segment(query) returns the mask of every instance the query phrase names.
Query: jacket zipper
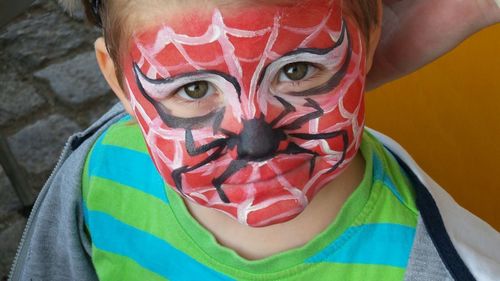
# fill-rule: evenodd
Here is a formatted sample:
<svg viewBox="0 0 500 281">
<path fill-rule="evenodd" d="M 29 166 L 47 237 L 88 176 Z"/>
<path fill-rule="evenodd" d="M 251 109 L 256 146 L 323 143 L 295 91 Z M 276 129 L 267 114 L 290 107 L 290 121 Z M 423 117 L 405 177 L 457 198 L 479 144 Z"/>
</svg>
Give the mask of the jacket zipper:
<svg viewBox="0 0 500 281">
<path fill-rule="evenodd" d="M 70 145 L 78 136 L 73 134 L 66 143 L 60 155 L 57 163 L 55 167 L 52 171 L 45 185 L 36 200 L 31 211 L 20 241 L 19 245 L 17 249 L 13 264 L 11 269 L 7 280 L 11 281 L 18 280 L 19 276 L 19 267 L 18 263 L 20 258 L 23 262 L 27 253 L 27 249 L 25 243 L 26 239 L 31 235 L 31 225 L 37 213 L 43 197 L 44 197 L 51 182 L 54 176 L 66 158 L 68 153 L 70 149 Z"/>
<path fill-rule="evenodd" d="M 14 281 L 19 279 L 19 268 L 23 268 L 18 265 L 19 260 L 24 261 L 25 259 L 27 249 L 25 244 L 26 240 L 32 235 L 31 225 L 37 214 L 40 205 L 47 192 L 47 190 L 52 182 L 54 176 L 60 168 L 63 162 L 68 158 L 71 148 L 71 144 L 76 140 L 84 137 L 88 129 L 82 132 L 77 133 L 70 137 L 65 144 L 63 149 L 55 166 L 35 202 L 32 209 L 19 243 L 19 245 L 7 280 Z M 115 109 L 115 113 L 105 119 L 102 119 L 99 124 L 99 120 L 90 127 L 100 128 L 104 124 L 121 115 L 121 109 L 117 113 Z M 116 105 L 108 111 L 111 112 L 116 108 Z"/>
</svg>

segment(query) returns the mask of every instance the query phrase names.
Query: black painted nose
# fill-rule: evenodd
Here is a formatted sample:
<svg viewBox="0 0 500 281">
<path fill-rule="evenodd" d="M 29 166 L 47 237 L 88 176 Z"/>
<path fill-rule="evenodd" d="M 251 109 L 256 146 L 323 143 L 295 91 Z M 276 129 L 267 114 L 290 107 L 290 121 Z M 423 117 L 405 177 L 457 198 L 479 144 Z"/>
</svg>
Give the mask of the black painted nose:
<svg viewBox="0 0 500 281">
<path fill-rule="evenodd" d="M 239 143 L 237 147 L 238 158 L 241 159 L 256 160 L 270 157 L 276 153 L 279 147 L 280 141 L 285 139 L 284 133 L 280 130 L 273 130 L 272 126 L 263 119 L 265 118 L 256 118 L 258 119 L 244 120 L 243 123 L 243 130 L 240 135 Z"/>
</svg>

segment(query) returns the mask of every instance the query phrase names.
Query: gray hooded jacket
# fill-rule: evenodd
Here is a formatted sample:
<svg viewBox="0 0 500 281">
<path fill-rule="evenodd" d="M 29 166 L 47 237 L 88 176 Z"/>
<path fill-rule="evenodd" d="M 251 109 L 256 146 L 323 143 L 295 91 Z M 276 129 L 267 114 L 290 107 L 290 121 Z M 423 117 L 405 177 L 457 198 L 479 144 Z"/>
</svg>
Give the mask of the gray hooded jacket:
<svg viewBox="0 0 500 281">
<path fill-rule="evenodd" d="M 88 129 L 71 137 L 65 147 L 56 168 L 42 190 L 34 206 L 26 227 L 9 279 L 13 281 L 21 280 L 46 281 L 73 280 L 92 281 L 98 279 L 91 261 L 91 244 L 84 231 L 81 191 L 81 176 L 86 156 L 100 133 L 125 115 L 122 105 L 116 105 L 106 114 Z M 407 270 L 405 280 L 500 280 L 500 234 L 476 217 L 456 204 L 450 196 L 419 168 L 410 156 L 395 142 L 382 134 L 369 129 L 394 155 L 408 174 L 415 188 L 418 207 L 421 213 Z"/>
</svg>

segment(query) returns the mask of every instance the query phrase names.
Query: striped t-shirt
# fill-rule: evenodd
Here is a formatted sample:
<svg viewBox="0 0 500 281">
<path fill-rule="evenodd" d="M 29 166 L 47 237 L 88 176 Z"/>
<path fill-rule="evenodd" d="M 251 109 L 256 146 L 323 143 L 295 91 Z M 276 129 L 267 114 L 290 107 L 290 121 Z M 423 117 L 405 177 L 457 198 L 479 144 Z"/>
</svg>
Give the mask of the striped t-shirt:
<svg viewBox="0 0 500 281">
<path fill-rule="evenodd" d="M 150 158 L 138 125 L 127 117 L 112 126 L 101 135 L 87 157 L 83 177 L 83 200 L 86 227 L 92 243 L 92 261 L 100 280 L 106 281 L 111 280 L 270 280 L 403 280 L 413 242 L 418 215 L 411 186 L 397 163 L 375 138 L 365 131 L 361 151 L 367 165 L 362 182 L 348 199 L 335 219 L 323 232 L 303 246 L 258 260 L 248 260 L 240 256 L 234 251 L 217 243 L 213 235 L 192 217 L 178 194 L 165 184 Z"/>
</svg>

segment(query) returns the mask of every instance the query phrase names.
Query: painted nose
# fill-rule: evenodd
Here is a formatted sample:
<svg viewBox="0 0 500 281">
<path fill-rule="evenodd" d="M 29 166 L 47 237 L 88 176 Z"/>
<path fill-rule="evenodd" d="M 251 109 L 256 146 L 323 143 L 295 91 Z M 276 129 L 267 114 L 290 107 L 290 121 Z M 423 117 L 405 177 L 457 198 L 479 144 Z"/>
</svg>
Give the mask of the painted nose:
<svg viewBox="0 0 500 281">
<path fill-rule="evenodd" d="M 262 160 L 274 155 L 278 149 L 280 141 L 286 138 L 285 134 L 280 130 L 273 129 L 271 125 L 264 120 L 264 118 L 255 118 L 257 119 L 243 120 L 243 129 L 240 135 L 239 146 L 238 144 L 237 150 L 239 159 L 258 160 Z"/>
</svg>

